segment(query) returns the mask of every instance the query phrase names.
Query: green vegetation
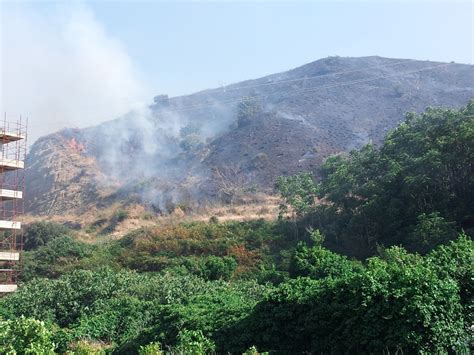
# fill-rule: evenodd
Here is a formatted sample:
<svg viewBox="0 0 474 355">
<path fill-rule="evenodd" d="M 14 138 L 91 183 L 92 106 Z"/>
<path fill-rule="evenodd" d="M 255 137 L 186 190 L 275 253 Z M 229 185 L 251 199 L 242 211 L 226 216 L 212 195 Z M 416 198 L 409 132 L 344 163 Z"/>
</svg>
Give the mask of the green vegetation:
<svg viewBox="0 0 474 355">
<path fill-rule="evenodd" d="M 33 319 L 26 318 L 22 316 L 14 320 L 0 321 L 0 353 L 5 354 L 54 354 L 54 345 L 51 339 L 51 331 L 47 329 L 43 322 Z"/>
<path fill-rule="evenodd" d="M 23 238 L 24 238 L 24 250 L 31 250 L 39 247 L 44 245 L 53 240 L 59 237 L 69 235 L 71 231 L 66 227 L 62 225 L 49 222 L 36 222 L 28 226 L 25 230 Z"/>
<path fill-rule="evenodd" d="M 209 221 L 155 226 L 132 231 L 121 239 L 89 245 L 75 239 L 72 231 L 51 224 L 29 229 L 31 245 L 25 253 L 25 270 L 20 290 L 0 300 L 0 353 L 10 353 L 129 354 L 145 354 L 372 353 L 468 353 L 472 347 L 474 255 L 474 243 L 471 239 L 474 183 L 472 173 L 474 134 L 474 105 L 459 111 L 431 109 L 421 116 L 409 115 L 405 123 L 389 135 L 379 150 L 369 145 L 348 155 L 328 158 L 322 169 L 319 183 L 308 173 L 278 179 L 277 186 L 283 199 L 281 218 L 277 221 L 220 222 L 214 217 Z M 113 219 L 118 220 L 122 214 L 119 210 Z"/>
<path fill-rule="evenodd" d="M 305 216 L 303 223 L 319 229 L 326 235 L 326 246 L 341 253 L 362 258 L 375 254 L 378 246 L 402 245 L 412 251 L 426 253 L 434 247 L 453 239 L 462 229 L 470 234 L 474 226 L 474 177 L 472 165 L 474 161 L 474 101 L 460 111 L 437 109 L 429 109 L 421 115 L 408 114 L 404 123 L 388 135 L 380 148 L 368 145 L 347 155 L 337 155 L 327 159 L 321 169 L 321 181 L 317 184 L 310 174 L 305 173 L 292 177 L 283 177 L 278 180 L 276 186 L 286 202 L 282 207 L 282 213 L 290 207 L 299 216 Z"/>
<path fill-rule="evenodd" d="M 437 353 L 452 349 L 467 350 L 469 327 L 472 321 L 473 242 L 464 235 L 446 245 L 439 247 L 424 257 L 406 252 L 403 248 L 395 247 L 384 250 L 381 256 L 373 257 L 362 263 L 349 260 L 317 245 L 299 244 L 290 263 L 291 279 L 276 285 L 248 280 L 218 280 L 208 281 L 199 276 L 178 273 L 173 268 L 158 272 L 138 273 L 134 271 L 114 271 L 110 269 L 68 271 L 57 279 L 35 279 L 23 285 L 18 292 L 1 300 L 1 317 L 14 320 L 26 314 L 47 324 L 57 351 L 72 350 L 79 341 L 90 340 L 104 344 L 116 353 L 129 353 L 144 352 L 148 345 L 164 349 L 187 349 L 196 354 L 207 353 L 215 347 L 218 353 L 243 353 L 252 346 L 264 351 L 278 350 L 285 352 L 329 352 L 369 350 L 373 352 L 394 351 Z"/>
</svg>

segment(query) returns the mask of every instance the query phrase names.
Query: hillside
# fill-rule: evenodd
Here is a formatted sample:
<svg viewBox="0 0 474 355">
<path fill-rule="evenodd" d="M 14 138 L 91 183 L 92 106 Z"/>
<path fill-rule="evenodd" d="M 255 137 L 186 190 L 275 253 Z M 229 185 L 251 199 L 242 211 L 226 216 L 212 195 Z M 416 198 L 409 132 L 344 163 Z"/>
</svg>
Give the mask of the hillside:
<svg viewBox="0 0 474 355">
<path fill-rule="evenodd" d="M 137 205 L 134 210 L 109 207 L 111 214 L 91 213 L 87 224 L 65 223 L 66 216 L 30 217 L 38 220 L 25 226 L 22 268 L 19 290 L 0 299 L 0 353 L 29 353 L 54 354 L 244 354 L 330 354 L 349 353 L 472 354 L 474 254 L 474 200 L 471 192 L 474 188 L 474 100 L 460 109 L 429 108 L 420 114 L 411 114 L 376 147 L 369 144 L 346 155 L 334 155 L 322 163 L 320 181 L 315 181 L 310 171 L 277 179 L 281 218 L 265 219 L 263 215 L 246 220 L 226 220 L 215 210 L 201 221 L 181 215 L 154 216 Z"/>
<path fill-rule="evenodd" d="M 466 104 L 474 95 L 474 66 L 458 64 L 373 57 L 352 58 L 330 57 L 281 73 L 180 97 L 156 96 L 150 108 L 86 129 L 67 129 L 42 138 L 33 144 L 28 160 L 27 212 L 38 214 L 60 214 L 88 209 L 92 206 L 106 206 L 118 201 L 146 203 L 156 213 L 166 212 L 168 205 L 179 203 L 192 203 L 217 198 L 233 202 L 239 190 L 252 189 L 270 191 L 277 176 L 316 169 L 329 154 L 351 151 L 370 141 L 379 143 L 387 131 L 396 126 L 408 111 L 420 112 L 428 106 L 459 107 Z"/>
</svg>

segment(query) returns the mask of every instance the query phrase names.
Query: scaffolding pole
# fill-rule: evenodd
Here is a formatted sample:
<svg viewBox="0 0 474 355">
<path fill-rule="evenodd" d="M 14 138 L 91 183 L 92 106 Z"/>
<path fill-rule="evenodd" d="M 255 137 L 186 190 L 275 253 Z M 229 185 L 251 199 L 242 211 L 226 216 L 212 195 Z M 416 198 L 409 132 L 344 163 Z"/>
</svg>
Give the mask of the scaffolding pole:
<svg viewBox="0 0 474 355">
<path fill-rule="evenodd" d="M 25 182 L 24 163 L 26 158 L 27 146 L 27 121 L 23 122 L 21 117 L 15 120 L 8 119 L 5 113 L 0 129 L 0 146 L 1 150 L 0 161 L 0 295 L 2 295 L 16 291 L 18 284 L 18 279 L 21 269 L 21 252 L 23 248 L 23 243 L 21 231 L 21 222 L 19 218 L 23 213 L 23 202 Z"/>
</svg>

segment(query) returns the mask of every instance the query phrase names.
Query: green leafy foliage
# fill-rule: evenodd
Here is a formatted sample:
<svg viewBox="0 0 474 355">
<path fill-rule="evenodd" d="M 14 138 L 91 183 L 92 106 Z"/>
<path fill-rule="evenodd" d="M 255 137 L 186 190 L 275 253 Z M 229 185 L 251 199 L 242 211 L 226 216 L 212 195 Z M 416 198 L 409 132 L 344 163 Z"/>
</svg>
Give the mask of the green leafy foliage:
<svg viewBox="0 0 474 355">
<path fill-rule="evenodd" d="M 427 214 L 423 213 L 417 217 L 417 222 L 407 239 L 406 243 L 410 249 L 425 254 L 434 247 L 448 242 L 454 239 L 457 234 L 456 231 L 454 222 L 447 222 L 444 218 L 440 216 L 439 212 L 432 212 L 434 213 Z"/>
<path fill-rule="evenodd" d="M 474 242 L 463 233 L 459 238 L 445 246 L 440 246 L 428 255 L 429 262 L 433 265 L 440 278 L 452 278 L 459 284 L 459 294 L 466 318 L 465 324 L 466 330 L 472 332 L 471 325 L 474 324 L 474 286 L 473 282 L 474 278 Z"/>
<path fill-rule="evenodd" d="M 117 259 L 123 266 L 141 271 L 159 271 L 171 268 L 185 270 L 190 273 L 212 279 L 222 278 L 227 279 L 234 277 L 236 272 L 241 273 L 254 270 L 277 244 L 290 243 L 284 235 L 283 224 L 267 222 L 259 220 L 248 222 L 206 223 L 200 222 L 137 230 L 124 237 L 120 242 L 120 249 Z"/>
<path fill-rule="evenodd" d="M 207 353 L 213 349 L 219 353 L 242 353 L 254 345 L 260 350 L 290 352 L 395 351 L 437 353 L 452 349 L 465 350 L 472 320 L 473 243 L 465 235 L 446 246 L 440 246 L 425 257 L 407 253 L 404 249 L 397 247 L 383 250 L 381 256 L 368 259 L 365 263 L 353 262 L 320 246 L 321 236 L 313 231 L 313 247 L 300 243 L 292 253 L 290 272 L 292 279 L 281 280 L 276 288 L 268 284 L 262 285 L 252 281 L 206 281 L 203 277 L 186 274 L 121 272 L 104 269 L 95 271 L 79 270 L 70 272 L 56 279 L 35 279 L 23 285 L 19 291 L 0 300 L 0 314 L 7 319 L 16 320 L 25 314 L 55 325 L 51 337 L 62 351 L 75 348 L 84 339 L 91 339 L 87 344 L 107 344 L 119 353 L 136 353 L 150 343 L 161 344 L 163 349 L 188 349 L 184 352 Z"/>
<path fill-rule="evenodd" d="M 283 176 L 278 177 L 276 182 L 275 187 L 279 192 L 284 200 L 285 203 L 280 205 L 280 216 L 288 212 L 288 206 L 290 206 L 295 212 L 298 217 L 300 217 L 314 209 L 316 201 L 317 190 L 312 173 L 301 173 L 296 175 L 287 177 Z"/>
<path fill-rule="evenodd" d="M 420 115 L 408 114 L 404 123 L 388 135 L 379 149 L 368 145 L 347 155 L 338 155 L 327 158 L 320 171 L 321 181 L 316 185 L 308 175 L 301 174 L 291 177 L 281 177 L 276 186 L 285 202 L 284 207 L 289 206 L 296 211 L 299 217 L 306 216 L 311 225 L 322 230 L 327 237 L 326 245 L 334 250 L 361 258 L 375 254 L 378 245 L 390 246 L 401 244 L 413 251 L 425 253 L 438 245 L 453 239 L 462 228 L 468 232 L 474 227 L 474 200 L 471 195 L 474 190 L 474 175 L 471 170 L 474 159 L 474 100 L 461 110 L 431 109 Z M 314 204 L 316 194 L 322 203 Z"/>
<path fill-rule="evenodd" d="M 191 331 L 201 331 L 206 335 L 213 335 L 223 344 L 226 338 L 217 335 L 220 328 L 227 324 L 233 324 L 249 313 L 256 302 L 261 299 L 267 287 L 251 282 L 240 282 L 230 285 L 222 281 L 210 282 L 194 275 L 176 276 L 168 274 L 139 274 L 135 272 L 115 272 L 105 269 L 96 271 L 79 270 L 71 272 L 57 279 L 36 279 L 22 286 L 19 291 L 0 301 L 0 312 L 5 318 L 14 319 L 24 314 L 61 326 L 65 330 L 57 331 L 54 335 L 62 347 L 81 339 L 93 339 L 98 342 L 107 344 L 115 343 L 121 352 L 135 351 L 141 346 L 154 342 L 164 342 L 171 346 L 177 345 L 179 332 L 184 326 Z"/>
<path fill-rule="evenodd" d="M 0 353 L 8 355 L 23 354 L 54 354 L 55 345 L 53 343 L 51 339 L 52 334 L 42 321 L 36 320 L 22 316 L 14 320 L 0 321 Z"/>
<path fill-rule="evenodd" d="M 259 352 L 255 346 L 252 346 L 244 352 L 243 355 L 267 355 L 270 353 L 266 352 Z"/>
<path fill-rule="evenodd" d="M 153 342 L 144 346 L 140 346 L 138 354 L 141 355 L 162 355 L 163 353 L 162 349 L 161 348 L 161 344 L 159 343 Z"/>
<path fill-rule="evenodd" d="M 438 353 L 453 348 L 463 348 L 467 335 L 463 329 L 464 317 L 458 293 L 458 284 L 452 279 L 439 277 L 431 265 L 421 258 L 407 253 L 402 249 L 394 248 L 386 251 L 386 259 L 374 258 L 370 259 L 366 268 L 359 271 L 316 280 L 305 277 L 295 279 L 281 285 L 264 300 L 256 306 L 254 312 L 244 323 L 240 331 L 250 330 L 247 341 L 267 350 L 278 349 L 285 352 L 294 353 L 309 351 L 323 353 L 350 351 L 356 353 L 364 351 L 377 352 L 392 351 Z"/>
<path fill-rule="evenodd" d="M 119 210 L 116 210 L 113 216 L 113 220 L 114 218 L 117 222 L 121 222 L 127 218 L 128 218 L 128 213 L 127 211 L 122 209 L 117 209 Z"/>
<path fill-rule="evenodd" d="M 290 268 L 290 276 L 294 277 L 305 276 L 317 279 L 329 277 L 338 277 L 352 273 L 357 268 L 358 264 L 350 261 L 345 257 L 332 252 L 319 246 L 312 247 L 308 247 L 304 244 L 300 243 L 296 249 L 291 261 Z"/>
<path fill-rule="evenodd" d="M 64 225 L 58 224 L 51 222 L 34 222 L 26 227 L 24 233 L 23 237 L 24 241 L 24 250 L 32 250 L 45 245 L 49 242 L 59 237 L 67 236 L 71 236 L 71 230 Z"/>
<path fill-rule="evenodd" d="M 205 267 L 203 272 L 203 276 L 207 279 L 212 280 L 224 279 L 228 280 L 232 275 L 237 267 L 237 263 L 234 258 L 230 257 L 225 257 L 221 258 L 212 256 L 207 259 L 205 263 Z"/>
<path fill-rule="evenodd" d="M 22 275 L 22 280 L 29 280 L 37 276 L 55 277 L 76 267 L 79 260 L 91 255 L 94 248 L 69 236 L 58 236 L 35 250 L 24 253 L 25 263 Z"/>
<path fill-rule="evenodd" d="M 204 336 L 201 331 L 191 331 L 184 329 L 178 335 L 177 339 L 178 341 L 175 349 L 178 353 L 194 355 L 205 355 L 214 352 L 215 346 L 213 342 L 209 339 Z"/>
</svg>

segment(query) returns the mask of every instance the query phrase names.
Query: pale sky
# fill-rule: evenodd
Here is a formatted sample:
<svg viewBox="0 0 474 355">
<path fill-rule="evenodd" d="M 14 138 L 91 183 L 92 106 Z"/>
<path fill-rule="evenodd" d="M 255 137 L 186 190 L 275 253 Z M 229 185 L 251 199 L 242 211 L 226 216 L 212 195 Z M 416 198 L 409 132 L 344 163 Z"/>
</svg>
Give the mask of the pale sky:
<svg viewBox="0 0 474 355">
<path fill-rule="evenodd" d="M 287 70 L 330 55 L 351 56 L 379 55 L 389 57 L 473 63 L 474 53 L 474 9 L 472 1 L 402 1 L 380 1 L 304 1 L 270 2 L 266 1 L 214 2 L 90 2 L 91 6 L 98 18 L 110 32 L 123 41 L 129 53 L 157 92 L 165 92 L 173 95 L 189 93 L 200 89 L 218 86 L 220 82 L 230 83 Z"/>
<path fill-rule="evenodd" d="M 30 117 L 35 137 L 68 126 L 83 127 L 116 117 L 132 108 L 149 103 L 156 94 L 180 95 L 287 70 L 327 56 L 361 56 L 378 55 L 387 57 L 474 63 L 474 2 L 470 1 L 295 1 L 206 1 L 183 2 L 179 1 L 0 1 L 0 56 L 1 74 L 0 111 L 15 115 L 22 114 Z"/>
</svg>

